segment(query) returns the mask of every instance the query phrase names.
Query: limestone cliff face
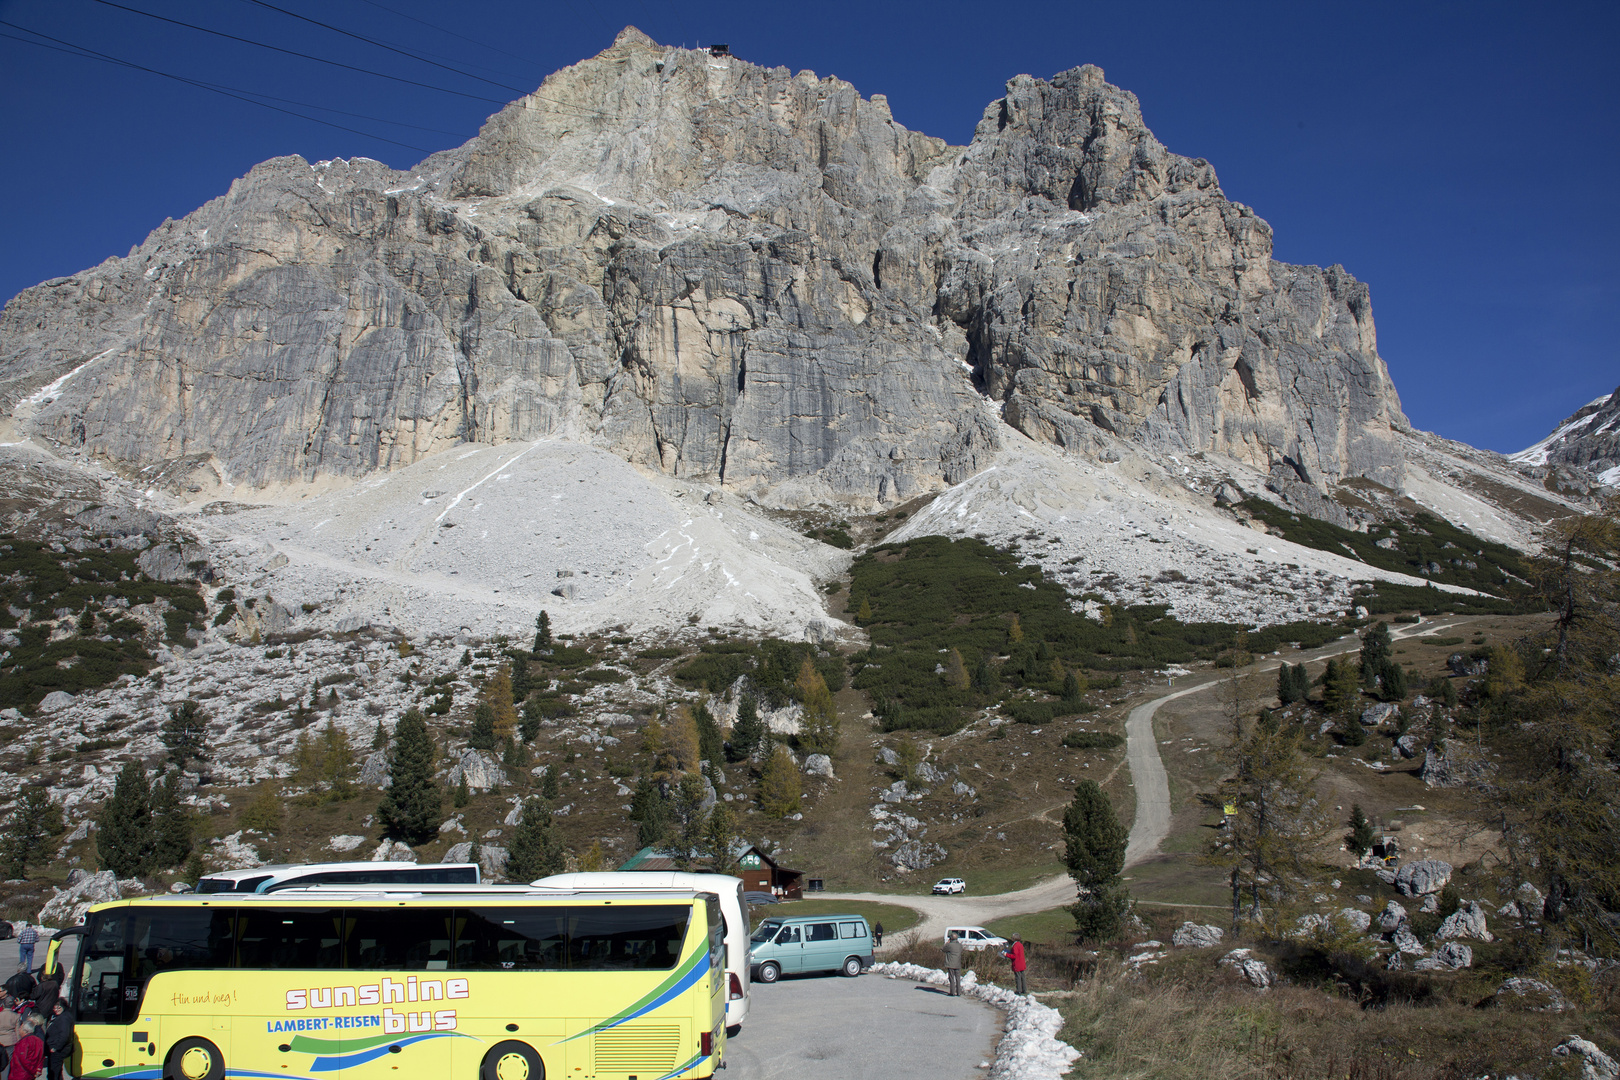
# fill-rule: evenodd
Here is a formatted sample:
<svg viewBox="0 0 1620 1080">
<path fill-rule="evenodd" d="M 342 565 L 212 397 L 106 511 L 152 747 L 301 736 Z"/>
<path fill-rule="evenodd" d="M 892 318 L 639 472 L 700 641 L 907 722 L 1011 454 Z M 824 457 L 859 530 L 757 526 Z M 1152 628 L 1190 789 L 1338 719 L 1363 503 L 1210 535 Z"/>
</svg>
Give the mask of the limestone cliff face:
<svg viewBox="0 0 1620 1080">
<path fill-rule="evenodd" d="M 167 222 L 127 257 L 24 292 L 0 313 L 0 397 L 16 431 L 75 447 L 129 469 L 200 470 L 255 487 L 399 467 L 457 442 L 500 442 L 563 435 L 608 446 L 633 461 L 779 503 L 888 504 L 969 476 L 998 445 L 996 411 L 1026 434 L 1087 452 L 1122 437 L 1158 450 L 1214 450 L 1318 486 L 1355 474 L 1398 483 L 1401 464 L 1390 431 L 1405 424 L 1376 345 L 1366 288 L 1342 272 L 1272 262 L 1268 226 L 1224 197 L 1208 164 L 1170 155 L 1144 127 L 1136 101 L 1087 66 L 1044 81 L 1018 76 L 963 149 L 908 131 L 845 82 L 660 46 L 629 29 L 605 53 L 560 72 L 491 118 L 477 138 L 403 173 L 369 161 L 270 160 L 181 222 Z"/>
</svg>

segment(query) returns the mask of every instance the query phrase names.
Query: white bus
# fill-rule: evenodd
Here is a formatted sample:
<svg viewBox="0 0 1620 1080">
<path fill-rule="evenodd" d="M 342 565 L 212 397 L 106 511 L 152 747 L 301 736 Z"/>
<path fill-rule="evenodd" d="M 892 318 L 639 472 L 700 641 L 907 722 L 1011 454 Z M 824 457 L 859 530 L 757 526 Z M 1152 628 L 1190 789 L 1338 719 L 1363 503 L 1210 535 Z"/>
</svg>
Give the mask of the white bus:
<svg viewBox="0 0 1620 1080">
<path fill-rule="evenodd" d="M 726 1019 L 728 1037 L 737 1036 L 748 1013 L 751 984 L 749 948 L 750 926 L 747 903 L 743 898 L 744 882 L 730 875 L 655 871 L 606 871 L 567 873 L 543 878 L 531 883 L 534 888 L 570 890 L 651 890 L 689 889 L 718 895 L 725 923 L 726 965 L 728 976 Z"/>
<path fill-rule="evenodd" d="M 199 880 L 195 892 L 199 894 L 228 893 L 268 893 L 317 885 L 357 886 L 364 885 L 478 885 L 482 880 L 477 864 L 421 864 L 401 862 L 348 861 L 291 865 L 273 865 L 208 874 Z"/>
</svg>

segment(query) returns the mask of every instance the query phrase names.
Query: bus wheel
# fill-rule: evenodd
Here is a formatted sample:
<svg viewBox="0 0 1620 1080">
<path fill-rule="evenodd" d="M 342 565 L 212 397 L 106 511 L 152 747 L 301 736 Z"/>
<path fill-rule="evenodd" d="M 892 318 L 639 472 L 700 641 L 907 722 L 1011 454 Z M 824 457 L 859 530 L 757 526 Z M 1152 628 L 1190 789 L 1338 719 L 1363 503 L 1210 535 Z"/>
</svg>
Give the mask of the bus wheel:
<svg viewBox="0 0 1620 1080">
<path fill-rule="evenodd" d="M 862 964 L 860 958 L 855 956 L 848 956 L 844 961 L 842 967 L 842 974 L 848 977 L 856 977 L 860 975 L 862 970 Z"/>
<path fill-rule="evenodd" d="M 760 966 L 758 973 L 758 978 L 760 982 L 768 984 L 778 981 L 780 974 L 780 969 L 778 965 L 773 962 L 766 962 Z"/>
<path fill-rule="evenodd" d="M 541 1058 L 529 1045 L 516 1041 L 505 1041 L 497 1045 L 484 1056 L 479 1075 L 480 1080 L 544 1080 L 545 1071 Z"/>
<path fill-rule="evenodd" d="M 165 1080 L 223 1080 L 225 1073 L 223 1058 L 217 1046 L 208 1040 L 200 1037 L 189 1037 L 177 1042 L 170 1052 L 163 1073 Z"/>
</svg>

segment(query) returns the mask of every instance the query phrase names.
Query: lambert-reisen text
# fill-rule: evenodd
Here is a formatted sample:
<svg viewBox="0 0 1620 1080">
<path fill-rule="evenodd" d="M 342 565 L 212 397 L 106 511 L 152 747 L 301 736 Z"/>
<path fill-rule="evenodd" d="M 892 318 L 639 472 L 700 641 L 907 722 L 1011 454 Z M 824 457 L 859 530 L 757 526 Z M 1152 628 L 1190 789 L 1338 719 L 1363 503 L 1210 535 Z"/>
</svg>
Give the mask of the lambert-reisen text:
<svg viewBox="0 0 1620 1080">
<path fill-rule="evenodd" d="M 456 1030 L 457 1024 L 456 1009 L 418 1010 L 408 1007 L 413 1004 L 470 998 L 470 981 L 464 978 L 433 980 L 407 976 L 402 982 L 384 977 L 379 983 L 354 986 L 335 986 L 290 990 L 286 994 L 286 1011 L 384 1006 L 379 1013 L 355 1015 L 307 1016 L 266 1022 L 268 1032 L 309 1031 L 379 1028 L 386 1034 L 411 1032 Z M 390 1007 L 395 1004 L 407 1006 L 403 1012 Z"/>
</svg>

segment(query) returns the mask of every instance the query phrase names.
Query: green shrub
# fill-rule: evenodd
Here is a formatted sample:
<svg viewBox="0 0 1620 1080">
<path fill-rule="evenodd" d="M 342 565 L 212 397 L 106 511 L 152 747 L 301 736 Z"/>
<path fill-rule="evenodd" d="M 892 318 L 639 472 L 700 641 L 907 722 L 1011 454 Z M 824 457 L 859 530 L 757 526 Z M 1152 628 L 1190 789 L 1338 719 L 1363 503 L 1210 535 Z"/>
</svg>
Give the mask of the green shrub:
<svg viewBox="0 0 1620 1080">
<path fill-rule="evenodd" d="M 1124 741 L 1123 737 L 1115 733 L 1101 732 L 1074 731 L 1065 735 L 1062 740 L 1062 746 L 1072 749 L 1112 749 L 1121 745 Z"/>
</svg>

